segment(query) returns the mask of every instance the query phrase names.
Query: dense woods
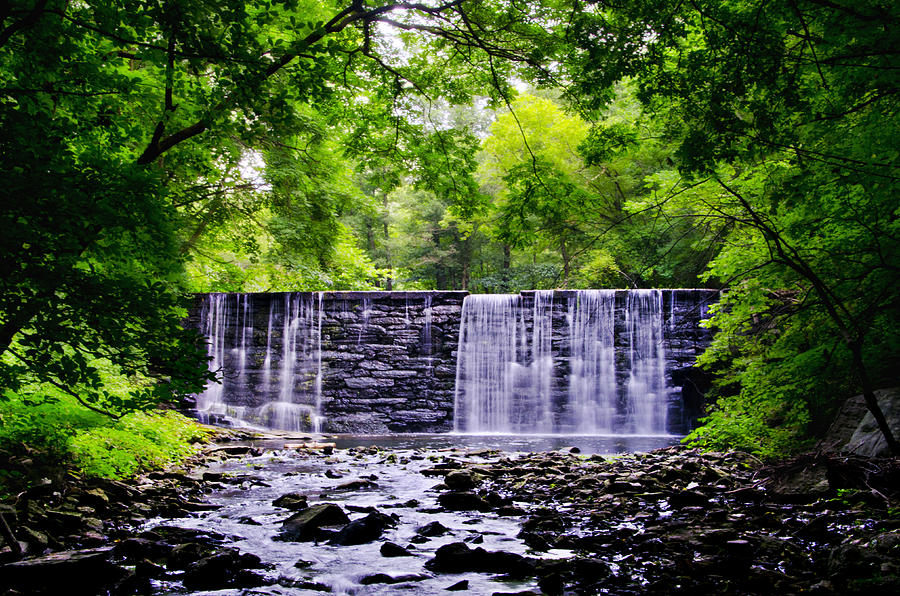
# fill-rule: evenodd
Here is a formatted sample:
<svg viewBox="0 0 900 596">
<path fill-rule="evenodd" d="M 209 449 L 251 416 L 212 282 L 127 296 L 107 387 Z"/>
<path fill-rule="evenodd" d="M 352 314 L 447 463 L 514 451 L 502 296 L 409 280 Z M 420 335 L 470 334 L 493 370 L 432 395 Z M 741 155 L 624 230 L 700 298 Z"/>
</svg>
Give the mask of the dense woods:
<svg viewBox="0 0 900 596">
<path fill-rule="evenodd" d="M 198 336 L 180 326 L 186 292 L 354 289 L 464 289 L 488 293 L 559 287 L 727 287 L 727 293 L 711 322 L 718 334 L 702 363 L 715 379 L 707 423 L 690 438 L 701 447 L 736 447 L 773 457 L 804 448 L 829 423 L 842 399 L 862 392 L 886 436 L 890 434 L 873 392 L 896 383 L 900 330 L 900 205 L 898 201 L 898 92 L 900 11 L 895 2 L 807 0 L 662 2 L 456 0 L 415 3 L 370 1 L 14 0 L 0 8 L 0 168 L 4 180 L 0 218 L 0 414 L 6 443 L 68 441 L 39 429 L 52 418 L 35 415 L 33 407 L 93 410 L 88 428 L 111 434 L 124 415 L 197 392 L 209 376 Z"/>
</svg>

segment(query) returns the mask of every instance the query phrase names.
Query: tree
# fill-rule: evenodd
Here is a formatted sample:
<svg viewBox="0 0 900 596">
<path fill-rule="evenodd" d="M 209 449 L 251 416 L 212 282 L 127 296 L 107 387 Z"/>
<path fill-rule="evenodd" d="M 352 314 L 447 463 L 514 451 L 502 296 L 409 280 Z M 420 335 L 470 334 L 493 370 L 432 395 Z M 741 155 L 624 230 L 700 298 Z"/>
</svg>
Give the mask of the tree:
<svg viewBox="0 0 900 596">
<path fill-rule="evenodd" d="M 178 329 L 179 233 L 191 246 L 193 234 L 208 219 L 223 221 L 221 199 L 234 197 L 229 178 L 248 148 L 264 141 L 284 142 L 305 125 L 306 107 L 314 104 L 331 126 L 343 116 L 368 111 L 379 114 L 378 123 L 390 122 L 403 97 L 445 80 L 438 90 L 458 99 L 468 98 L 470 86 L 501 87 L 511 64 L 537 64 L 533 41 L 547 36 L 528 9 L 457 1 L 434 5 L 354 1 L 346 3 L 313 0 L 250 4 L 233 0 L 213 4 L 190 0 L 126 0 L 119 2 L 44 0 L 13 0 L 0 11 L 0 126 L 4 130 L 0 159 L 8 176 L 0 216 L 4 225 L 0 311 L 0 351 L 4 388 L 18 390 L 26 380 L 48 381 L 83 397 L 86 405 L 114 414 L 149 399 L 114 404 L 104 393 L 91 358 L 105 358 L 126 369 L 170 381 L 153 385 L 154 399 L 195 391 L 207 376 L 195 343 Z M 206 215 L 185 216 L 198 188 L 211 189 Z M 336 230 L 327 205 L 315 206 L 326 234 Z M 308 246 L 316 238 L 292 238 L 284 227 L 280 238 Z M 192 222 L 192 233 L 178 228 Z"/>
<path fill-rule="evenodd" d="M 623 76 L 634 77 L 643 104 L 667 122 L 668 133 L 677 141 L 679 168 L 688 175 L 709 177 L 719 191 L 706 196 L 697 217 L 726 220 L 733 226 L 725 250 L 714 262 L 711 270 L 733 286 L 727 309 L 717 315 L 719 345 L 743 346 L 751 319 L 768 313 L 776 325 L 740 359 L 758 371 L 740 382 L 745 400 L 785 384 L 783 359 L 816 353 L 828 357 L 804 359 L 810 366 L 793 368 L 792 380 L 818 378 L 817 366 L 840 365 L 854 380 L 841 386 L 861 392 L 894 453 L 900 452 L 873 395 L 878 378 L 887 381 L 896 355 L 897 288 L 898 236 L 896 209 L 897 181 L 897 8 L 893 3 L 868 1 L 849 4 L 816 0 L 790 0 L 763 3 L 747 0 L 729 3 L 707 1 L 684 4 L 645 2 L 613 7 L 606 2 L 589 3 L 573 20 L 572 35 L 580 49 L 569 64 L 585 101 L 598 108 L 610 97 L 601 91 Z M 785 398 L 802 399 L 796 392 Z"/>
</svg>

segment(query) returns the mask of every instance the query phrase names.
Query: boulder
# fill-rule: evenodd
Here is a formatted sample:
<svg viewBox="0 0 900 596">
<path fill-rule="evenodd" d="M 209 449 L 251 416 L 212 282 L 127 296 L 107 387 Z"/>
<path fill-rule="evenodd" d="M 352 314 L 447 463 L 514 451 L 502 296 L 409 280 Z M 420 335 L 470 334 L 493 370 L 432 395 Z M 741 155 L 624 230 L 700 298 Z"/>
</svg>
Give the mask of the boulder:
<svg viewBox="0 0 900 596">
<path fill-rule="evenodd" d="M 29 594 L 67 594 L 88 596 L 103 593 L 125 576 L 126 572 L 111 562 L 112 546 L 103 548 L 63 551 L 0 566 L 0 589 L 16 590 Z"/>
<path fill-rule="evenodd" d="M 444 482 L 451 490 L 458 491 L 465 491 L 474 488 L 477 484 L 471 471 L 467 470 L 457 470 L 449 472 L 445 478 Z"/>
<path fill-rule="evenodd" d="M 867 457 L 889 457 L 891 454 L 886 441 L 882 433 L 879 429 L 873 415 L 867 409 L 865 414 L 850 438 L 842 450 L 854 454 Z M 895 439 L 900 437 L 900 387 L 876 392 L 879 405 L 887 420 Z"/>
<path fill-rule="evenodd" d="M 385 542 L 380 548 L 380 554 L 385 557 L 399 557 L 414 556 L 409 550 L 391 542 Z"/>
<path fill-rule="evenodd" d="M 524 577 L 533 575 L 535 567 L 532 561 L 518 554 L 501 551 L 487 551 L 480 547 L 472 549 L 462 541 L 441 546 L 435 553 L 435 557 L 426 563 L 425 567 L 433 571 L 445 573 L 462 573 L 467 571 L 509 574 L 514 577 Z"/>
<path fill-rule="evenodd" d="M 491 505 L 481 497 L 471 492 L 448 492 L 439 496 L 438 501 L 441 506 L 450 511 L 474 511 L 486 512 L 492 509 Z"/>
<path fill-rule="evenodd" d="M 186 588 L 193 590 L 216 590 L 228 587 L 247 588 L 265 585 L 266 581 L 261 577 L 246 570 L 250 568 L 259 568 L 259 558 L 252 555 L 243 555 L 233 549 L 225 548 L 201 559 L 195 564 L 188 568 L 183 577 L 183 583 Z"/>
<path fill-rule="evenodd" d="M 290 541 L 311 541 L 316 539 L 318 528 L 329 526 L 343 525 L 350 522 L 348 516 L 338 505 L 331 503 L 321 503 L 309 507 L 293 515 L 282 522 L 282 529 L 278 539 Z"/>
<path fill-rule="evenodd" d="M 418 528 L 417 529 L 417 534 L 428 537 L 434 537 L 441 536 L 451 531 L 445 526 L 438 521 L 434 521 Z"/>
<path fill-rule="evenodd" d="M 343 546 L 362 544 L 371 542 L 381 537 L 385 529 L 396 525 L 395 520 L 389 516 L 379 512 L 372 512 L 362 518 L 352 521 L 339 531 L 336 536 L 329 541 L 329 544 Z"/>
<path fill-rule="evenodd" d="M 296 493 L 287 493 L 274 500 L 272 503 L 274 506 L 291 510 L 302 510 L 308 507 L 307 497 L 304 495 Z"/>
</svg>

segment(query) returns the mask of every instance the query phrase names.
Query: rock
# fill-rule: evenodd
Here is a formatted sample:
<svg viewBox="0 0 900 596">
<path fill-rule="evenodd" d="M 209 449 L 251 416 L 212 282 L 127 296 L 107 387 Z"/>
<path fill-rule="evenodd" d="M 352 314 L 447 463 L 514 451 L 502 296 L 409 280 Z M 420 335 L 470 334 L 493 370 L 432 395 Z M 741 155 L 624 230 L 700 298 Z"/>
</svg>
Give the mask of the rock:
<svg viewBox="0 0 900 596">
<path fill-rule="evenodd" d="M 157 526 L 151 530 L 140 533 L 140 537 L 152 540 L 164 540 L 171 544 L 182 544 L 190 542 L 200 542 L 206 544 L 210 544 L 224 541 L 225 536 L 217 532 L 209 530 L 204 530 L 176 527 L 178 526 Z"/>
<path fill-rule="evenodd" d="M 477 484 L 471 471 L 463 469 L 452 471 L 445 476 L 444 482 L 450 490 L 459 491 L 465 491 L 474 488 Z"/>
<path fill-rule="evenodd" d="M 282 540 L 295 541 L 311 541 L 316 539 L 318 530 L 323 527 L 348 524 L 350 521 L 346 514 L 338 505 L 331 503 L 320 503 L 309 507 L 293 515 L 282 522 L 282 530 L 278 538 Z"/>
<path fill-rule="evenodd" d="M 434 521 L 418 528 L 417 529 L 417 534 L 428 537 L 434 537 L 441 536 L 451 531 L 445 526 L 438 521 Z"/>
<path fill-rule="evenodd" d="M 110 562 L 113 551 L 112 546 L 103 548 L 63 551 L 0 566 L 0 580 L 4 587 L 21 591 L 27 594 L 70 594 L 90 596 L 105 592 L 110 587 L 125 577 L 126 571 Z"/>
<path fill-rule="evenodd" d="M 492 509 L 491 505 L 481 497 L 471 492 L 448 492 L 439 496 L 438 501 L 441 506 L 450 511 L 474 511 L 486 512 Z"/>
<path fill-rule="evenodd" d="M 686 490 L 688 489 L 671 494 L 668 499 L 672 507 L 679 508 L 691 506 L 701 506 L 709 504 L 709 497 L 703 493 L 695 490 Z"/>
<path fill-rule="evenodd" d="M 288 493 L 279 497 L 272 502 L 273 507 L 274 506 L 291 510 L 299 510 L 306 509 L 308 506 L 307 496 L 296 493 Z"/>
<path fill-rule="evenodd" d="M 356 490 L 377 488 L 377 483 L 364 479 L 359 479 L 347 482 L 346 482 L 334 487 L 334 490 Z"/>
<path fill-rule="evenodd" d="M 178 570 L 188 569 L 197 562 L 214 551 L 214 548 L 196 543 L 184 543 L 176 546 L 170 550 L 167 559 L 167 567 Z"/>
<path fill-rule="evenodd" d="M 878 427 L 873 415 L 867 411 L 847 443 L 842 450 L 856 455 L 867 457 L 887 457 L 891 455 L 885 439 Z M 895 438 L 900 436 L 900 388 L 893 388 L 875 392 L 879 405 Z"/>
<path fill-rule="evenodd" d="M 398 545 L 391 542 L 386 542 L 380 546 L 380 554 L 385 557 L 398 557 L 415 556 L 410 551 Z"/>
<path fill-rule="evenodd" d="M 187 588 L 193 590 L 215 590 L 230 587 L 243 588 L 258 587 L 266 584 L 265 579 L 253 573 L 246 572 L 247 567 L 259 567 L 259 559 L 252 555 L 242 555 L 233 549 L 221 549 L 213 554 L 201 559 L 195 564 L 188 568 L 183 577 L 183 585 Z"/>
<path fill-rule="evenodd" d="M 347 546 L 367 543 L 380 538 L 385 529 L 396 525 L 395 520 L 389 516 L 379 512 L 373 512 L 360 519 L 354 520 L 349 523 L 337 533 L 337 535 L 329 541 L 329 545 L 334 545 Z"/>
<path fill-rule="evenodd" d="M 238 521 L 239 524 L 245 525 L 249 525 L 258 526 L 262 525 L 261 523 L 248 516 L 242 516 Z"/>
<path fill-rule="evenodd" d="M 131 560 L 139 560 L 144 559 L 159 560 L 167 557 L 173 549 L 171 545 L 161 541 L 150 540 L 145 538 L 140 538 L 134 537 L 125 539 L 117 543 L 114 549 L 115 555 Z"/>
<path fill-rule="evenodd" d="M 802 467 L 787 470 L 776 478 L 767 487 L 770 493 L 782 501 L 791 502 L 809 502 L 821 497 L 827 496 L 831 492 L 826 465 L 812 462 Z"/>
<path fill-rule="evenodd" d="M 514 577 L 525 577 L 534 574 L 534 565 L 531 561 L 520 555 L 501 551 L 487 551 L 480 547 L 471 550 L 468 545 L 462 542 L 457 542 L 441 546 L 435 553 L 435 557 L 426 563 L 425 567 L 433 571 L 447 573 L 460 573 L 469 571 L 508 574 Z"/>
<path fill-rule="evenodd" d="M 451 591 L 459 591 L 468 590 L 469 586 L 469 580 L 462 580 L 449 586 L 444 590 Z"/>
<path fill-rule="evenodd" d="M 423 574 L 406 574 L 397 576 L 393 576 L 383 573 L 377 573 L 363 577 L 360 581 L 361 585 L 384 584 L 394 584 L 407 582 L 422 581 L 430 578 L 430 576 Z"/>
</svg>

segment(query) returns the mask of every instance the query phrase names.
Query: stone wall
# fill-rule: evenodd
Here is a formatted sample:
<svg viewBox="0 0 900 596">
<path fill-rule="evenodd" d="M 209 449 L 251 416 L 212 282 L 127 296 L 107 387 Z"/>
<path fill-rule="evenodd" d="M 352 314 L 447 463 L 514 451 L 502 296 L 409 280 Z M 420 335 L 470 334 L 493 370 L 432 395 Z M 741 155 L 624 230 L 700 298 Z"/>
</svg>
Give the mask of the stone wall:
<svg viewBox="0 0 900 596">
<path fill-rule="evenodd" d="M 408 432 L 445 432 L 453 429 L 454 387 L 460 318 L 465 292 L 428 291 L 424 292 L 356 292 L 219 294 L 222 307 L 218 354 L 222 371 L 221 399 L 232 413 L 255 412 L 254 423 L 271 425 L 281 409 L 264 407 L 287 394 L 296 403 L 317 411 L 323 418 L 321 431 L 363 433 Z M 709 342 L 709 334 L 697 325 L 708 304 L 718 298 L 718 292 L 707 290 L 666 290 L 662 296 L 669 379 L 675 385 L 687 385 L 690 375 L 682 374 Z M 575 296 L 575 291 L 557 291 L 554 295 L 554 357 L 565 361 L 565 338 L 555 330 L 563 329 L 569 301 Z M 682 404 L 681 391 L 675 391 L 670 416 L 672 432 L 684 432 L 696 414 Z M 209 320 L 210 295 L 197 295 L 187 324 L 199 328 Z M 524 292 L 523 303 L 527 312 L 534 293 Z"/>
</svg>

